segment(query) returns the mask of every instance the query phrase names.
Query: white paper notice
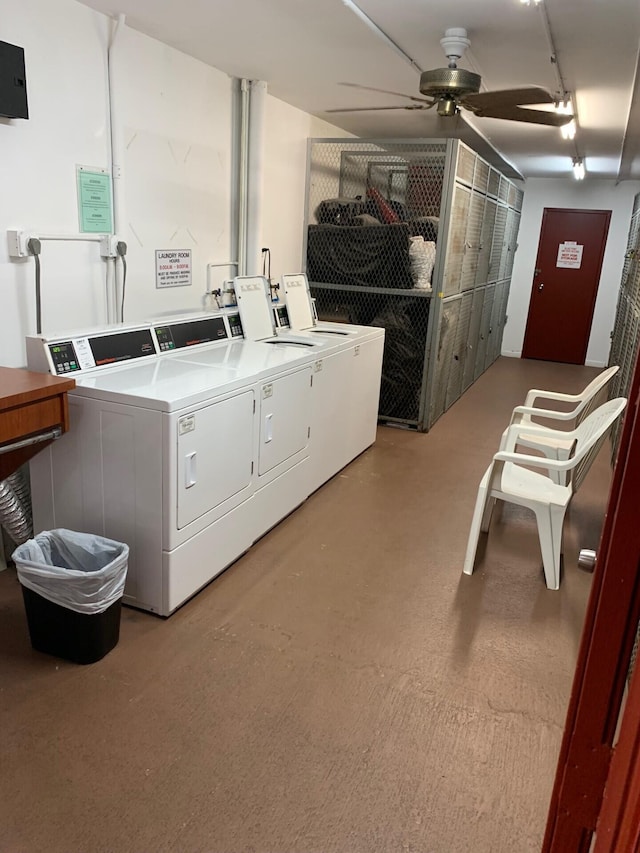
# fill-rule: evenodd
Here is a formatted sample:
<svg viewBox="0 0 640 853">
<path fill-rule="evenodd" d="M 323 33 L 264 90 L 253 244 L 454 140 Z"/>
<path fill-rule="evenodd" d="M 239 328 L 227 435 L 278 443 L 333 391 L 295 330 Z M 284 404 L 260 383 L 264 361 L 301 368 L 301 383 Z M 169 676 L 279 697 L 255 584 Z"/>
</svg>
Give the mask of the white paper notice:
<svg viewBox="0 0 640 853">
<path fill-rule="evenodd" d="M 192 285 L 192 265 L 191 250 L 156 250 L 156 287 L 160 288 Z"/>
<path fill-rule="evenodd" d="M 580 245 L 575 242 L 564 242 L 559 245 L 556 267 L 561 268 L 580 269 L 582 260 L 583 249 L 583 245 Z"/>
</svg>

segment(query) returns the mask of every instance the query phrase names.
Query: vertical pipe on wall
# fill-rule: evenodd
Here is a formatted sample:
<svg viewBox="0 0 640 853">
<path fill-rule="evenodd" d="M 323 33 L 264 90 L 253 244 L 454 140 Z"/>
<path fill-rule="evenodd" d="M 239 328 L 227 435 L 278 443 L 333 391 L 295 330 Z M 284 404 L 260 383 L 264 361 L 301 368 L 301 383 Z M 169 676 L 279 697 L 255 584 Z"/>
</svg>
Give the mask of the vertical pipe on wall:
<svg viewBox="0 0 640 853">
<path fill-rule="evenodd" d="M 237 213 L 237 243 L 238 275 L 245 275 L 247 271 L 247 211 L 248 177 L 249 127 L 249 115 L 250 81 L 243 78 L 240 82 L 240 124 L 238 170 L 238 177 L 237 188 L 238 192 Z"/>
<path fill-rule="evenodd" d="M 125 14 L 119 14 L 109 44 L 107 58 L 109 130 L 110 136 L 110 166 L 113 204 L 113 229 L 112 233 L 116 234 L 124 228 L 123 196 L 120 182 L 122 177 L 123 163 L 123 137 L 117 105 L 117 86 L 116 59 L 117 55 L 115 49 L 118 37 L 125 25 Z M 116 322 L 118 316 L 117 305 L 118 284 L 117 277 L 116 259 L 108 257 L 107 262 L 107 322 Z"/>
<path fill-rule="evenodd" d="M 260 273 L 260 265 L 262 242 L 263 176 L 266 98 L 267 94 L 267 84 L 263 81 L 251 81 L 250 90 L 249 116 L 248 187 L 247 210 L 247 274 L 254 275 Z"/>
</svg>

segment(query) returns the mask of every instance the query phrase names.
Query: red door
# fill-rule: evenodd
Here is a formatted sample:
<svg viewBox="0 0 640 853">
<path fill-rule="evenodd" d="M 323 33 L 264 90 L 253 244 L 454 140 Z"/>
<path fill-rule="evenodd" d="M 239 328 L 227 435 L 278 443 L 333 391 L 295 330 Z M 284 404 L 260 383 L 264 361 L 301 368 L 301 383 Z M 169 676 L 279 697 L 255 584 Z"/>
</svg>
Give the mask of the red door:
<svg viewBox="0 0 640 853">
<path fill-rule="evenodd" d="M 584 364 L 589 338 L 611 212 L 598 210 L 579 210 L 544 208 L 543 217 L 522 357 L 569 363 Z"/>
</svg>

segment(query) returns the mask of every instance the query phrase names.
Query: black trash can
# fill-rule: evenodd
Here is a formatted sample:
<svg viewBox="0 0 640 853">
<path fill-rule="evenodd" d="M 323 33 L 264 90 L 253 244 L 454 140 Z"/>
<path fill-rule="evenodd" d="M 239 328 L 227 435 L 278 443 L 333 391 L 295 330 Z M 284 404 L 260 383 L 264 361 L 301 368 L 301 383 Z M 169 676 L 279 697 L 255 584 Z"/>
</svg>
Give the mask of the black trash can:
<svg viewBox="0 0 640 853">
<path fill-rule="evenodd" d="M 128 545 L 94 535 L 59 529 L 44 532 L 18 547 L 13 555 L 22 589 L 31 643 L 35 650 L 82 664 L 93 663 L 103 658 L 119 641 L 121 606 L 128 561 Z"/>
</svg>

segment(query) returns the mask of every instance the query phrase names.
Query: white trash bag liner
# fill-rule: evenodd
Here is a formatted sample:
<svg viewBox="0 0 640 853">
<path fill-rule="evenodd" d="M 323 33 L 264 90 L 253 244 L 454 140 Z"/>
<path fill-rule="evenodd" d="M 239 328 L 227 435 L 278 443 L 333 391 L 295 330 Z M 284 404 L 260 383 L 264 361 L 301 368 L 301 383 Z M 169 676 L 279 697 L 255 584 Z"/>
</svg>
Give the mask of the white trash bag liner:
<svg viewBox="0 0 640 853">
<path fill-rule="evenodd" d="M 49 601 L 79 613 L 94 614 L 103 612 L 123 595 L 128 562 L 129 547 L 125 544 L 93 534 L 81 533 L 65 529 L 56 529 L 43 532 L 18 547 L 12 554 L 20 583 Z"/>
</svg>

